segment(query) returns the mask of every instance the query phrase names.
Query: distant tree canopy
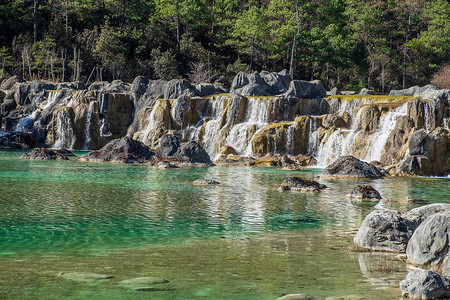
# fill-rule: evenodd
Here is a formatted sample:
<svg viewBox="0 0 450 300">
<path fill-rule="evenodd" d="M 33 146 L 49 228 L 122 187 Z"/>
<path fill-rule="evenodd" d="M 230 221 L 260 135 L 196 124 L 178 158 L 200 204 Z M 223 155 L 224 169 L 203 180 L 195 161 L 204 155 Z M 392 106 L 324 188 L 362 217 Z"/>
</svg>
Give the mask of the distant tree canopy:
<svg viewBox="0 0 450 300">
<path fill-rule="evenodd" d="M 382 92 L 415 84 L 427 84 L 436 73 L 450 63 L 450 1 L 444 0 L 166 0 L 0 0 L 0 76 L 17 74 L 27 79 L 49 79 L 55 81 L 80 80 L 84 81 L 121 79 L 130 82 L 136 75 L 143 75 L 153 79 L 186 77 L 228 81 L 238 70 L 257 71 L 266 70 L 271 71 L 290 70 L 296 79 L 320 79 L 329 88 L 336 86 L 341 89 L 356 89 L 367 87 Z"/>
</svg>

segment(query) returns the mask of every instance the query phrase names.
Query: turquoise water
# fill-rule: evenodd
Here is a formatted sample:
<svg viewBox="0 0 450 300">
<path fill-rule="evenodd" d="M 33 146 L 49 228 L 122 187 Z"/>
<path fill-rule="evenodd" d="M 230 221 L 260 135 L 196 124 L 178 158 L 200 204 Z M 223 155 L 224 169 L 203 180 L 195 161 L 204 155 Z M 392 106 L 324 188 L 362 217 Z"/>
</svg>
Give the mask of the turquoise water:
<svg viewBox="0 0 450 300">
<path fill-rule="evenodd" d="M 152 298 L 157 299 L 275 299 L 285 293 L 303 293 L 318 297 L 354 295 L 368 299 L 398 299 L 399 292 L 396 286 L 406 273 L 405 265 L 394 256 L 382 254 L 352 253 L 347 250 L 356 229 L 376 204 L 352 202 L 344 197 L 355 184 L 372 184 L 384 197 L 392 199 L 377 205 L 404 211 L 416 206 L 434 202 L 449 202 L 449 178 L 392 178 L 374 181 L 354 180 L 318 180 L 330 187 L 319 194 L 279 192 L 277 188 L 288 174 L 309 178 L 321 170 L 285 171 L 274 168 L 228 167 L 194 168 L 161 170 L 151 166 L 80 162 L 75 159 L 68 161 L 40 161 L 19 159 L 21 152 L 0 152 L 0 284 L 0 298 L 81 299 L 89 298 L 118 299 Z M 159 276 L 169 280 L 168 288 L 150 292 L 131 291 L 117 285 L 118 281 L 139 276 Z M 110 281 L 94 285 L 62 279 L 58 272 L 96 272 L 115 276 Z M 195 186 L 191 183 L 198 178 L 210 178 L 222 182 L 220 186 Z M 419 201 L 415 203 L 402 201 L 408 196 Z"/>
</svg>

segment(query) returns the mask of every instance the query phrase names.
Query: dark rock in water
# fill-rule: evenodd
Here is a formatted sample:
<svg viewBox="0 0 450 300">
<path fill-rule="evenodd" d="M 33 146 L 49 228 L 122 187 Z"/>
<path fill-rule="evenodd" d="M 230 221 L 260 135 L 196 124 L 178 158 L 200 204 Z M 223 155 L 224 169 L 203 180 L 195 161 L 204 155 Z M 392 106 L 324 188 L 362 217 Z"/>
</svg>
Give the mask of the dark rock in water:
<svg viewBox="0 0 450 300">
<path fill-rule="evenodd" d="M 416 264 L 418 264 L 426 266 L 431 265 L 438 268 L 450 255 L 450 212 L 444 213 L 437 213 L 430 216 L 418 226 L 408 243 L 406 251 L 409 260 Z"/>
<path fill-rule="evenodd" d="M 185 160 L 188 162 L 193 163 L 198 163 L 202 164 L 213 165 L 213 164 L 208 154 L 201 145 L 194 141 L 183 143 L 182 143 L 179 148 L 177 152 L 175 153 L 174 157 Z"/>
<path fill-rule="evenodd" d="M 104 282 L 109 279 L 114 278 L 113 276 L 89 272 L 62 272 L 57 276 L 67 279 L 80 282 L 93 283 L 97 283 Z"/>
<path fill-rule="evenodd" d="M 160 143 L 157 151 L 159 158 L 163 160 L 168 159 L 172 162 L 177 162 L 198 163 L 202 164 L 213 165 L 208 154 L 201 145 L 194 141 L 188 142 L 181 142 L 180 138 L 174 135 L 170 134 L 166 134 L 160 139 Z"/>
<path fill-rule="evenodd" d="M 449 213 L 450 215 L 450 204 L 444 203 L 434 203 L 432 204 L 426 205 L 419 207 L 413 209 L 403 215 L 404 217 L 405 218 L 411 221 L 416 223 L 418 225 L 424 221 L 429 217 L 437 213 Z"/>
<path fill-rule="evenodd" d="M 159 146 L 157 150 L 158 155 L 163 158 L 174 156 L 180 146 L 181 142 L 180 138 L 174 135 L 170 134 L 167 134 L 160 138 Z"/>
<path fill-rule="evenodd" d="M 194 185 L 216 185 L 221 183 L 219 182 L 214 180 L 208 179 L 198 179 L 193 182 Z"/>
<path fill-rule="evenodd" d="M 380 194 L 376 189 L 371 186 L 367 185 L 358 185 L 353 188 L 353 189 L 350 194 L 347 195 L 348 198 L 357 199 L 362 199 L 360 200 L 367 199 L 377 199 L 375 200 L 382 199 L 382 198 Z"/>
<path fill-rule="evenodd" d="M 316 181 L 308 180 L 304 180 L 298 177 L 287 177 L 283 182 L 278 190 L 282 190 L 287 191 L 289 190 L 294 191 L 319 191 L 326 188 L 326 185 L 321 184 Z"/>
<path fill-rule="evenodd" d="M 433 174 L 433 168 L 432 163 L 428 157 L 420 155 L 414 155 L 412 156 L 408 156 L 402 163 L 400 167 L 400 170 L 402 173 L 414 175 L 424 176 Z"/>
<path fill-rule="evenodd" d="M 374 92 L 373 91 L 366 88 L 364 88 L 360 90 L 359 95 L 374 95 Z"/>
<path fill-rule="evenodd" d="M 155 157 L 155 153 L 151 151 L 148 147 L 141 142 L 132 139 L 128 137 L 122 137 L 122 138 L 113 140 L 107 144 L 99 150 L 93 151 L 81 157 L 80 160 L 91 161 L 115 162 L 126 163 L 146 163 L 150 161 Z"/>
<path fill-rule="evenodd" d="M 178 168 L 178 166 L 174 164 L 166 162 L 162 162 L 160 163 L 159 163 L 157 167 L 160 169 L 173 169 Z"/>
<path fill-rule="evenodd" d="M 47 160 L 68 160 L 68 156 L 75 156 L 73 153 L 66 149 L 57 150 L 44 148 L 35 148 L 29 153 L 24 153 L 21 157 L 21 158 L 26 159 Z"/>
<path fill-rule="evenodd" d="M 370 213 L 364 220 L 353 240 L 356 245 L 361 248 L 378 251 L 399 252 L 405 252 L 407 243 L 412 235 L 415 228 L 414 224 L 410 221 L 402 217 L 400 212 L 388 210 L 378 210 Z"/>
<path fill-rule="evenodd" d="M 9 132 L 1 134 L 0 135 L 0 148 L 13 149 L 26 149 L 31 148 L 34 142 L 32 138 L 31 133 L 27 132 L 28 133 L 22 132 Z"/>
<path fill-rule="evenodd" d="M 323 172 L 321 176 L 342 177 L 370 178 L 373 179 L 382 178 L 383 174 L 378 170 L 378 168 L 368 163 L 362 161 L 352 156 L 341 156 L 337 160 L 326 167 Z"/>
<path fill-rule="evenodd" d="M 322 97 L 326 95 L 326 91 L 322 83 L 318 80 L 310 81 L 295 80 L 290 82 L 288 91 L 284 94 L 286 97 L 307 98 L 315 98 Z"/>
<path fill-rule="evenodd" d="M 402 280 L 399 284 L 399 286 L 402 292 L 402 296 L 406 298 L 421 299 L 450 299 L 450 282 L 437 273 L 427 270 L 417 269 L 407 274 L 406 278 Z"/>
</svg>

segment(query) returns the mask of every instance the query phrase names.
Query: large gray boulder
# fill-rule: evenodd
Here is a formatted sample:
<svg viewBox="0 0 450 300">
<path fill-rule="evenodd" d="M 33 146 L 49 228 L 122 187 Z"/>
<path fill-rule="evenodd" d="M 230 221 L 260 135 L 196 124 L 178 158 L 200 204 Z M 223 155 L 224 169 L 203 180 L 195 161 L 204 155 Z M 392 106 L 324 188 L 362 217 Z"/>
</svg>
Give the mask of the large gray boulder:
<svg viewBox="0 0 450 300">
<path fill-rule="evenodd" d="M 141 142 L 133 140 L 127 137 L 122 137 L 122 138 L 113 140 L 107 144 L 102 148 L 100 150 L 92 151 L 85 155 L 80 158 L 80 160 L 89 161 L 115 162 L 122 163 L 145 163 L 151 161 L 156 154 L 152 151 L 145 145 Z"/>
<path fill-rule="evenodd" d="M 426 155 L 429 147 L 432 141 L 432 138 L 430 137 L 425 129 L 421 129 L 414 132 L 409 139 L 408 143 L 410 156 L 411 155 Z"/>
<path fill-rule="evenodd" d="M 120 80 L 115 80 L 105 86 L 105 91 L 109 93 L 129 93 L 131 87 L 129 83 L 126 83 Z"/>
<path fill-rule="evenodd" d="M 444 260 L 450 255 L 450 213 L 444 213 L 437 213 L 430 216 L 418 226 L 408 243 L 406 253 L 409 260 L 414 263 L 425 266 L 438 267 L 443 264 Z"/>
<path fill-rule="evenodd" d="M 426 205 L 419 207 L 413 209 L 403 215 L 403 217 L 417 224 L 418 225 L 431 216 L 438 213 L 450 213 L 450 204 L 444 203 L 434 203 L 432 204 Z"/>
<path fill-rule="evenodd" d="M 174 79 L 175 80 L 170 80 L 167 84 L 164 94 L 164 99 L 176 99 L 181 96 L 183 95 L 191 97 L 195 96 L 199 93 L 198 92 L 195 87 L 190 82 L 186 80 Z"/>
<path fill-rule="evenodd" d="M 55 85 L 51 83 L 35 80 L 36 81 L 29 82 L 19 83 L 14 86 L 14 98 L 17 104 L 21 106 L 37 103 L 41 101 L 44 97 L 48 91 L 55 89 Z"/>
<path fill-rule="evenodd" d="M 326 95 L 326 90 L 323 85 L 319 80 L 309 81 L 311 82 L 300 80 L 294 80 L 290 82 L 288 91 L 284 95 L 285 97 L 308 98 L 315 98 L 322 97 Z"/>
<path fill-rule="evenodd" d="M 233 80 L 231 87 L 230 92 L 238 94 L 244 96 L 270 96 L 279 95 L 287 91 L 287 89 L 291 80 L 290 75 L 284 70 L 278 73 L 274 72 L 270 73 L 266 71 L 262 71 L 261 73 L 256 72 L 249 74 L 242 72 L 238 73 Z"/>
<path fill-rule="evenodd" d="M 441 276 L 437 273 L 427 270 L 417 269 L 407 274 L 406 278 L 402 280 L 399 284 L 399 286 L 402 292 L 402 296 L 406 298 L 421 299 L 449 299 L 450 295 L 450 282 L 446 279 Z"/>
<path fill-rule="evenodd" d="M 194 141 L 188 142 L 182 142 L 179 137 L 171 134 L 167 134 L 162 136 L 157 150 L 158 156 L 161 160 L 168 160 L 172 162 L 201 164 L 212 165 L 213 164 L 208 154 L 201 145 Z"/>
<path fill-rule="evenodd" d="M 359 95 L 373 95 L 374 93 L 373 91 L 366 88 L 362 88 L 359 93 Z"/>
<path fill-rule="evenodd" d="M 378 251 L 397 252 L 405 252 L 408 241 L 412 235 L 415 228 L 414 224 L 408 220 L 402 217 L 400 212 L 388 210 L 376 210 L 367 215 L 359 229 L 353 240 L 356 245 L 361 248 Z"/>
<path fill-rule="evenodd" d="M 383 177 L 383 174 L 373 165 L 362 161 L 352 156 L 342 156 L 332 163 L 325 168 L 321 176 L 330 177 L 345 177 L 366 178 L 370 178 L 374 179 Z"/>
<path fill-rule="evenodd" d="M 83 82 L 79 81 L 76 81 L 72 82 L 64 82 L 58 83 L 57 88 L 57 90 L 67 89 L 76 90 L 86 90 L 87 88 L 85 84 Z"/>
<path fill-rule="evenodd" d="M 229 91 L 226 88 L 219 84 L 204 83 L 200 83 L 195 86 L 196 90 L 197 88 L 198 96 L 203 97 L 217 94 L 221 93 L 225 93 Z"/>
<path fill-rule="evenodd" d="M 20 76 L 16 75 L 13 76 L 5 80 L 1 83 L 0 88 L 2 90 L 8 90 L 12 89 L 15 84 L 17 83 L 21 83 L 25 82 Z"/>
</svg>

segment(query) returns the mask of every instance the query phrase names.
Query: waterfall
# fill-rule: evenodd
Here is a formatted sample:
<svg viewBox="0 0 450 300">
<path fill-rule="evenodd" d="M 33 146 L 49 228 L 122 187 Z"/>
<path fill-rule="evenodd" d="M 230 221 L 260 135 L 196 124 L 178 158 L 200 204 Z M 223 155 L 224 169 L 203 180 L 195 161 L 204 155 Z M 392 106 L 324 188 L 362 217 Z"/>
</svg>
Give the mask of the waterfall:
<svg viewBox="0 0 450 300">
<path fill-rule="evenodd" d="M 248 156 L 252 155 L 251 140 L 254 135 L 265 126 L 268 124 L 268 103 L 267 99 L 249 98 L 248 101 L 248 105 L 245 116 L 243 122 L 234 126 L 230 131 L 228 136 L 226 140 L 226 144 L 234 148 L 239 154 Z M 251 128 L 254 132 L 249 132 Z"/>
<path fill-rule="evenodd" d="M 91 124 L 92 114 L 94 110 L 95 102 L 93 101 L 91 101 L 89 105 L 89 107 L 86 122 L 86 123 L 85 142 L 83 148 L 83 150 L 89 150 L 89 144 L 91 140 L 90 130 L 91 128 Z"/>
<path fill-rule="evenodd" d="M 286 135 L 286 147 L 285 145 L 286 151 L 286 155 L 290 155 L 293 156 L 294 154 L 294 149 L 295 143 L 294 139 L 295 135 L 295 127 L 294 123 L 288 127 Z"/>
<path fill-rule="evenodd" d="M 351 155 L 355 140 L 355 138 L 358 132 L 352 130 L 342 129 L 338 129 L 331 134 L 326 141 L 319 146 L 317 157 L 318 165 L 323 167 L 327 165 L 337 159 L 338 157 L 346 155 Z"/>
<path fill-rule="evenodd" d="M 425 124 L 425 128 L 427 133 L 429 132 L 431 127 L 430 124 L 430 116 L 427 102 L 424 101 L 423 104 L 424 114 Z"/>
<path fill-rule="evenodd" d="M 156 111 L 159 110 L 160 110 L 161 102 L 162 101 L 156 101 L 156 102 L 147 120 L 147 125 L 143 132 L 140 136 L 143 137 L 139 140 L 143 142 L 147 140 L 149 136 L 151 131 L 157 126 L 156 117 L 155 119 Z"/>
<path fill-rule="evenodd" d="M 308 153 L 313 156 L 316 156 L 319 146 L 319 139 L 317 129 L 317 125 L 316 121 L 311 118 L 309 118 L 309 127 L 308 146 Z"/>
<path fill-rule="evenodd" d="M 69 148 L 71 147 L 73 135 L 72 122 L 69 111 L 66 107 L 59 109 L 57 116 L 56 123 L 56 136 L 54 146 L 56 148 Z"/>
<path fill-rule="evenodd" d="M 379 121 L 378 127 L 378 131 L 371 136 L 369 140 L 369 145 L 368 149 L 366 153 L 365 160 L 369 162 L 372 161 L 379 161 L 383 152 L 390 133 L 395 128 L 397 121 L 398 117 L 407 115 L 407 105 L 403 103 L 403 105 L 384 114 L 382 116 Z"/>
</svg>

